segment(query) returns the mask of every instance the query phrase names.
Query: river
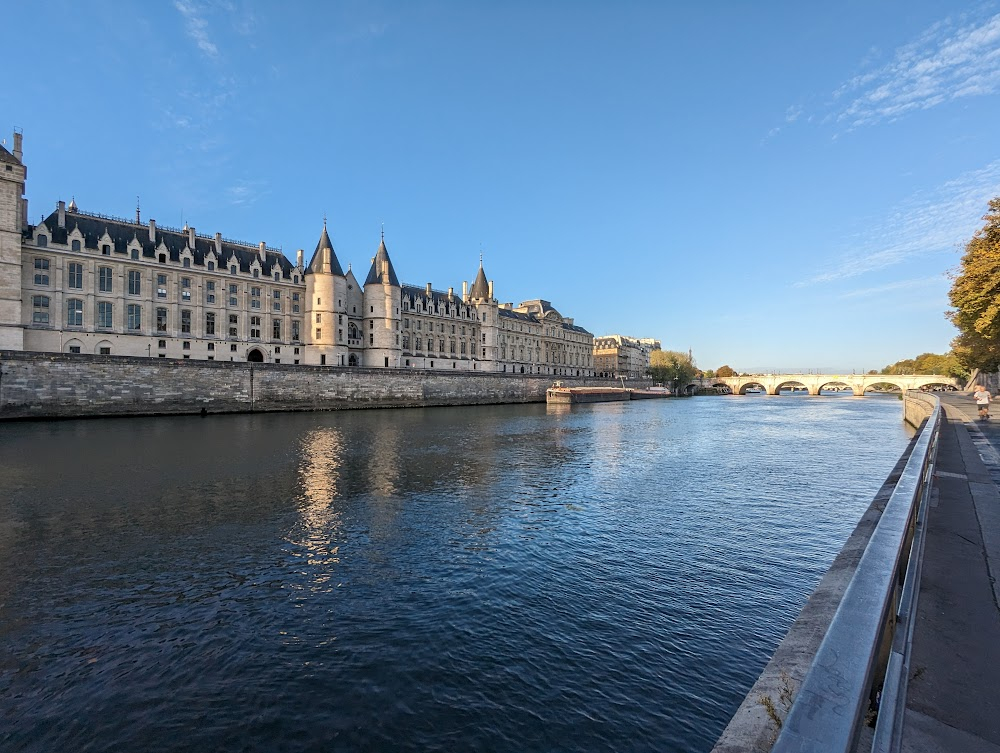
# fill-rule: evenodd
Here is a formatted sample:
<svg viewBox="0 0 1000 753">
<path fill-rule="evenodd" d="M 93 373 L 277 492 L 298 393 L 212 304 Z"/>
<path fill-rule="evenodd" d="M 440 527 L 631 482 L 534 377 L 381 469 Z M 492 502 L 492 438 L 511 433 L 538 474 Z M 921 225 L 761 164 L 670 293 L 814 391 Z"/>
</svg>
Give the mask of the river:
<svg viewBox="0 0 1000 753">
<path fill-rule="evenodd" d="M 0 425 L 0 749 L 27 751 L 706 751 L 710 748 L 909 441 L 895 397 L 702 397 L 564 407 L 536 405 L 10 423 Z"/>
</svg>

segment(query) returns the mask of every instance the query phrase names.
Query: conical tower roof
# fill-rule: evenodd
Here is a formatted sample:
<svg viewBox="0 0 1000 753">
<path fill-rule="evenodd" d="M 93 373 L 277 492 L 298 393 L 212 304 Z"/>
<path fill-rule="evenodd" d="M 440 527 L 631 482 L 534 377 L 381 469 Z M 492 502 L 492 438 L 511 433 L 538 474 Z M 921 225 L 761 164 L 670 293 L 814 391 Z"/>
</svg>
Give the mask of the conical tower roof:
<svg viewBox="0 0 1000 753">
<path fill-rule="evenodd" d="M 364 284 L 366 286 L 373 283 L 381 283 L 382 279 L 382 268 L 387 265 L 389 284 L 399 288 L 399 282 L 390 259 L 385 245 L 383 236 L 379 247 Z"/>
<path fill-rule="evenodd" d="M 479 271 L 471 288 L 470 293 L 470 298 L 489 299 L 489 285 L 485 275 L 481 261 Z"/>
<path fill-rule="evenodd" d="M 321 236 L 318 242 L 313 256 L 304 274 L 316 273 L 331 274 L 340 276 L 344 274 L 341 266 L 334 251 L 328 234 L 325 219 Z"/>
</svg>

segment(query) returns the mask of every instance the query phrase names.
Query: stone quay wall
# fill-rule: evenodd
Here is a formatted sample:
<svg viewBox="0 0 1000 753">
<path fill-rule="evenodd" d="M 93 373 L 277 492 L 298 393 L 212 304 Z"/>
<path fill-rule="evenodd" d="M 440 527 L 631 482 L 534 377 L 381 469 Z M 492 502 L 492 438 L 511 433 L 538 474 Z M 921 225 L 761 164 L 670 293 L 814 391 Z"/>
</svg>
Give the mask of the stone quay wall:
<svg viewBox="0 0 1000 753">
<path fill-rule="evenodd" d="M 903 395 L 904 421 L 915 428 L 919 428 L 925 419 L 929 418 L 937 404 L 937 398 L 917 390 L 907 390 Z"/>
<path fill-rule="evenodd" d="M 182 414 L 287 411 L 544 402 L 546 389 L 557 379 L 567 386 L 606 386 L 621 383 L 604 379 L 483 372 L 448 372 L 438 370 L 363 368 L 203 361 L 133 357 L 0 351 L 0 419 L 67 418 L 102 416 Z M 629 387 L 649 386 L 649 381 L 630 381 Z"/>
</svg>

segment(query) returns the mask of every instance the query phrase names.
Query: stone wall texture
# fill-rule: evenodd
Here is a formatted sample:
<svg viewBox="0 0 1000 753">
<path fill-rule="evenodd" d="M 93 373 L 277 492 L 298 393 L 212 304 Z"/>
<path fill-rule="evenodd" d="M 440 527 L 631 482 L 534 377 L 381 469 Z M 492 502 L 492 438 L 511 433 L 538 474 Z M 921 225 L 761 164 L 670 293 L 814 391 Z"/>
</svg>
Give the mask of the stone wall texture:
<svg viewBox="0 0 1000 753">
<path fill-rule="evenodd" d="M 554 377 L 498 373 L 437 371 L 409 369 L 352 368 L 108 356 L 0 351 L 0 419 L 63 418 L 95 416 L 172 414 L 283 411 L 543 402 Z M 566 386 L 601 386 L 620 383 L 603 379 L 558 377 Z M 647 386 L 649 382 L 631 381 L 629 387 Z"/>
</svg>

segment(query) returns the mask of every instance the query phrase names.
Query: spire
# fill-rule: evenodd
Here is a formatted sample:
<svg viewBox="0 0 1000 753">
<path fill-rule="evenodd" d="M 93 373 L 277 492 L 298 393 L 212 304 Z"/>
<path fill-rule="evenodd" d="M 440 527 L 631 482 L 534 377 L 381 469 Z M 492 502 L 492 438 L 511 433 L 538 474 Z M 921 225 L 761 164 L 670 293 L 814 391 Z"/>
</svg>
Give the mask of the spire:
<svg viewBox="0 0 1000 753">
<path fill-rule="evenodd" d="M 71 197 L 71 201 L 67 207 L 67 211 L 72 212 L 77 212 L 78 208 L 75 200 L 75 196 Z"/>
<path fill-rule="evenodd" d="M 304 273 L 309 274 L 323 273 L 343 276 L 343 270 L 333 249 L 332 243 L 328 234 L 325 214 L 323 229 L 312 258 Z"/>
<path fill-rule="evenodd" d="M 372 265 L 370 269 L 364 284 L 366 286 L 372 283 L 379 283 L 383 282 L 383 272 L 387 273 L 387 279 L 389 284 L 399 288 L 399 282 L 394 270 L 384 242 L 384 232 L 377 252 L 372 261 Z"/>
<path fill-rule="evenodd" d="M 486 278 L 483 267 L 482 256 L 482 252 L 480 252 L 480 266 L 476 277 L 470 291 L 470 298 L 489 299 L 490 297 L 489 284 Z"/>
</svg>

